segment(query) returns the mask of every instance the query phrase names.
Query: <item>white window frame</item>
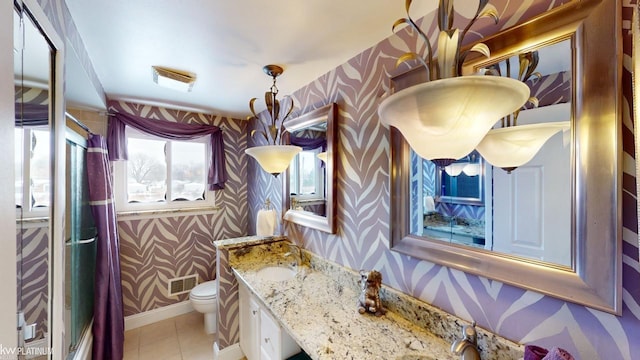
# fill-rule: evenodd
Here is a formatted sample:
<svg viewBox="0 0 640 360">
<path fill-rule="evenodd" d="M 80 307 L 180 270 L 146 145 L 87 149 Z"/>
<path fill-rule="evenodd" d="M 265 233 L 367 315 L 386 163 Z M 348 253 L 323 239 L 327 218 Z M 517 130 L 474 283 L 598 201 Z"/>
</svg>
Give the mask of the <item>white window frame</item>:
<svg viewBox="0 0 640 360">
<path fill-rule="evenodd" d="M 316 167 L 315 194 L 299 194 L 300 190 L 299 188 L 291 189 L 291 192 L 295 192 L 294 198 L 301 200 L 320 200 L 325 198 L 325 189 L 323 177 L 323 172 L 321 167 L 319 167 L 320 161 L 317 156 L 322 151 L 320 147 L 312 150 L 304 150 L 300 153 L 296 155 L 291 166 L 291 176 L 297 180 L 294 182 L 298 188 L 302 183 L 301 176 L 299 171 L 301 158 L 300 154 L 303 152 L 308 152 L 313 153 L 313 157 L 316 163 Z"/>
<path fill-rule="evenodd" d="M 206 180 L 210 164 L 211 154 L 211 148 L 209 145 L 210 137 L 206 136 L 191 140 L 177 141 L 179 140 L 170 140 L 147 134 L 133 128 L 127 126 L 125 132 L 125 142 L 131 137 L 135 138 L 157 140 L 169 142 L 193 142 L 205 144 L 205 191 L 203 200 L 192 200 L 170 201 L 147 203 L 128 203 L 127 198 L 127 161 L 113 161 L 114 174 L 116 211 L 119 212 L 158 211 L 183 210 L 188 209 L 211 210 L 215 209 L 215 192 L 210 190 Z M 167 147 L 168 151 L 166 155 L 167 171 L 167 189 L 171 188 L 171 159 L 170 152 L 171 147 Z"/>
<path fill-rule="evenodd" d="M 31 179 L 31 139 L 32 131 L 35 130 L 49 132 L 49 138 L 51 135 L 49 128 L 45 125 L 41 126 L 21 127 L 22 134 L 22 204 L 21 208 L 16 208 L 16 214 L 21 213 L 21 219 L 49 217 L 50 210 L 50 206 L 47 206 L 32 208 L 30 200 L 32 195 L 32 190 L 30 183 L 26 183 L 24 180 Z M 49 196 L 51 202 L 51 175 L 49 178 Z M 49 147 L 49 151 L 51 151 L 51 147 Z"/>
</svg>

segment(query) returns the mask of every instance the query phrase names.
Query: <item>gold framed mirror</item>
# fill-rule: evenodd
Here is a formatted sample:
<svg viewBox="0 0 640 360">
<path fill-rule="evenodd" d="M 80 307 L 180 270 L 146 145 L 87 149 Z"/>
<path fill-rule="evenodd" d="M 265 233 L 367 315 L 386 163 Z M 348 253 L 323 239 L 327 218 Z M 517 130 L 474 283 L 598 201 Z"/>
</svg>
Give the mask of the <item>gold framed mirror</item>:
<svg viewBox="0 0 640 360">
<path fill-rule="evenodd" d="M 282 198 L 284 220 L 300 225 L 330 233 L 335 233 L 335 179 L 334 172 L 335 166 L 336 142 L 335 138 L 338 109 L 337 104 L 332 103 L 287 121 L 285 125 L 289 144 L 301 146 L 303 150 L 295 157 L 283 176 L 283 200 Z"/>
<path fill-rule="evenodd" d="M 571 82 L 570 110 L 571 130 L 566 138 L 570 140 L 564 179 L 568 181 L 566 220 L 563 232 L 552 229 L 542 233 L 548 241 L 563 241 L 568 252 L 567 261 L 547 261 L 534 257 L 525 257 L 518 253 L 496 252 L 483 245 L 438 240 L 430 234 L 416 231 L 416 212 L 409 200 L 418 197 L 412 190 L 416 187 L 411 173 L 412 152 L 399 131 L 391 127 L 391 249 L 398 252 L 594 308 L 619 315 L 622 309 L 621 238 L 621 140 L 620 129 L 621 115 L 619 86 L 621 70 L 621 56 L 610 56 L 613 52 L 621 55 L 621 45 L 617 35 L 621 25 L 615 0 L 591 0 L 565 4 L 525 23 L 482 40 L 492 50 L 491 59 L 468 59 L 462 73 L 469 73 L 513 56 L 567 40 L 570 44 Z M 425 81 L 421 68 L 392 79 L 392 89 L 397 90 Z M 497 216 L 490 210 L 485 225 L 487 229 L 504 225 L 515 227 L 506 216 Z M 499 189 L 494 179 L 487 179 L 485 197 L 494 200 L 494 192 Z M 498 174 L 504 170 L 487 165 L 485 174 Z M 513 236 L 514 232 L 509 229 L 506 236 Z"/>
</svg>

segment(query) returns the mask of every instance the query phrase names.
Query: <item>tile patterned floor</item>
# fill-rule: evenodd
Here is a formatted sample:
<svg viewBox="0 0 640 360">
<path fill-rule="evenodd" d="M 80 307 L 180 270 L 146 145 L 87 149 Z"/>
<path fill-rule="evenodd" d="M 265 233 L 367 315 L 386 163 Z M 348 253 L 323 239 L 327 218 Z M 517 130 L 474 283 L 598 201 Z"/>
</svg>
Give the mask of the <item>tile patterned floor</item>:
<svg viewBox="0 0 640 360">
<path fill-rule="evenodd" d="M 209 360 L 213 359 L 213 344 L 215 340 L 215 334 L 207 335 L 204 331 L 203 314 L 196 312 L 189 313 L 131 330 L 125 332 L 124 353 L 124 360 L 145 360 L 149 359 L 158 360 Z"/>
</svg>

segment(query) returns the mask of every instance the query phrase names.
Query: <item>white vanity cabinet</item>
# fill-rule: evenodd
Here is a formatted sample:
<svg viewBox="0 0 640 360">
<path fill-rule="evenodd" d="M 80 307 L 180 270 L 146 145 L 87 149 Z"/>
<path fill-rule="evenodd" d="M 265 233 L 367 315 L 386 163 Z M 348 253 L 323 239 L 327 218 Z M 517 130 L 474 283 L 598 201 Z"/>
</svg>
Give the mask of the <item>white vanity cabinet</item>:
<svg viewBox="0 0 640 360">
<path fill-rule="evenodd" d="M 241 284 L 239 287 L 239 302 L 240 332 L 240 346 L 248 360 L 260 359 L 259 339 L 260 325 L 260 308 L 254 296 L 252 296 L 246 286 Z"/>
<path fill-rule="evenodd" d="M 245 355 L 248 360 L 279 360 L 286 359 L 300 352 L 300 348 L 287 332 L 282 328 L 277 320 L 272 317 L 268 310 L 263 307 L 259 301 L 248 289 L 245 285 L 239 284 L 239 293 L 240 337 L 240 346 Z"/>
</svg>

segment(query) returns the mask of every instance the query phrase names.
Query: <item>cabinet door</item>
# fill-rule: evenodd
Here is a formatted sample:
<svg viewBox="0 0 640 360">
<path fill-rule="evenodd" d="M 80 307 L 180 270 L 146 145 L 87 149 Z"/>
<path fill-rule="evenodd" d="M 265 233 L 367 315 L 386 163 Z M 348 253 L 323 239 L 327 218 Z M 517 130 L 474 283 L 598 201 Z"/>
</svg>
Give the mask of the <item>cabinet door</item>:
<svg viewBox="0 0 640 360">
<path fill-rule="evenodd" d="M 268 310 L 261 307 L 260 312 L 260 350 L 261 356 L 260 360 L 279 360 L 286 359 L 302 351 L 298 345 L 291 337 L 269 313 Z"/>
<path fill-rule="evenodd" d="M 248 360 L 256 360 L 260 359 L 258 338 L 259 330 L 259 306 L 244 285 L 239 285 L 239 305 L 240 327 L 240 346 L 244 354 Z"/>
<path fill-rule="evenodd" d="M 280 352 L 280 329 L 277 322 L 273 319 L 265 309 L 261 309 L 260 314 L 260 340 L 261 356 L 260 360 L 279 360 L 282 358 Z"/>
</svg>

